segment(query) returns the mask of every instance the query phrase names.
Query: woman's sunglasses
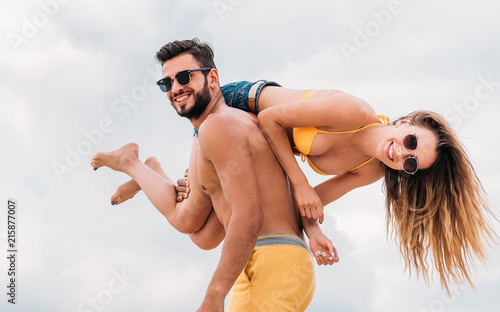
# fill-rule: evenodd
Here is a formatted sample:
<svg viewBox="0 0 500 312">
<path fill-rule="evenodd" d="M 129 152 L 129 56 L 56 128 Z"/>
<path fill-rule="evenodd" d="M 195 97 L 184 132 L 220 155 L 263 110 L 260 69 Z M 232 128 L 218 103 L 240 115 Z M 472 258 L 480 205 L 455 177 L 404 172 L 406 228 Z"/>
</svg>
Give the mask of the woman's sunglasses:
<svg viewBox="0 0 500 312">
<path fill-rule="evenodd" d="M 407 156 L 403 162 L 403 169 L 406 173 L 411 174 L 413 174 L 417 172 L 418 168 L 418 161 L 416 157 L 414 156 Z M 402 142 L 405 149 L 409 151 L 413 151 L 416 150 L 418 143 L 418 139 L 416 133 L 411 133 L 413 134 L 409 134 L 404 137 Z"/>
<path fill-rule="evenodd" d="M 190 83 L 191 72 L 202 71 L 208 71 L 212 69 L 207 67 L 206 68 L 202 68 L 182 71 L 180 72 L 172 78 L 168 77 L 163 78 L 156 82 L 156 83 L 160 88 L 163 92 L 168 92 L 172 89 L 173 79 L 176 79 L 179 84 L 183 86 L 185 86 Z"/>
</svg>

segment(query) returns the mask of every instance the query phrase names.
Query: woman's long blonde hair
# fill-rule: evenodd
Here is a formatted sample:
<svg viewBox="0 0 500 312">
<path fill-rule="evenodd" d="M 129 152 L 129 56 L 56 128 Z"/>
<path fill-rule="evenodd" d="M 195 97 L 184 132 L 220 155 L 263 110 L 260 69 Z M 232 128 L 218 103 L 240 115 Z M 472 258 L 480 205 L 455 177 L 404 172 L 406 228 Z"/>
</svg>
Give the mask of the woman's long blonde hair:
<svg viewBox="0 0 500 312">
<path fill-rule="evenodd" d="M 474 288 L 471 278 L 470 269 L 476 257 L 481 263 L 487 259 L 486 249 L 497 236 L 491 227 L 490 220 L 496 220 L 485 199 L 485 193 L 466 152 L 451 128 L 441 115 L 427 111 L 416 111 L 404 117 L 409 119 L 411 124 L 427 128 L 434 132 L 438 138 L 437 149 L 437 159 L 430 168 L 417 171 L 413 176 L 401 171 L 392 169 L 384 165 L 388 231 L 390 226 L 399 242 L 399 248 L 405 261 L 405 268 L 411 273 L 413 268 L 417 273 L 417 278 L 421 274 L 428 285 L 430 270 L 428 259 L 432 257 L 434 266 L 439 273 L 442 287 L 450 294 L 451 280 L 459 287 L 465 283 L 469 283 Z"/>
</svg>

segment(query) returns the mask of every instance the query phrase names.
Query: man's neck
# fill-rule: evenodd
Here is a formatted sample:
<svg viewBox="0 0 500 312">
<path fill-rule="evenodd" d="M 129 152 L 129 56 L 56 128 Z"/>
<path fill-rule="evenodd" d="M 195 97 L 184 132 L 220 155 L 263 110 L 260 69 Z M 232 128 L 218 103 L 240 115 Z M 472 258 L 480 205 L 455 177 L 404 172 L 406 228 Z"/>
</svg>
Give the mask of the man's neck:
<svg viewBox="0 0 500 312">
<path fill-rule="evenodd" d="M 199 118 L 191 120 L 192 124 L 194 128 L 199 129 L 199 128 L 209 115 L 216 112 L 222 105 L 225 105 L 224 99 L 222 95 L 222 93 L 219 89 L 219 92 L 215 93 L 212 97 L 211 101 L 210 102 L 207 106 L 204 111 Z"/>
</svg>

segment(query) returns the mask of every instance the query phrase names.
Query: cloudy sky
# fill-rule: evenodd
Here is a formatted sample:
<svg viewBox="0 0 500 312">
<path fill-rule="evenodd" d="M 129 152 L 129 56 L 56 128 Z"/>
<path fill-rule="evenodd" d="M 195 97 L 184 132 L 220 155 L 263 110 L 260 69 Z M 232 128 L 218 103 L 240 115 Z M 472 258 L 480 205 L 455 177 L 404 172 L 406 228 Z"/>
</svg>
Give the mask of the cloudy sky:
<svg viewBox="0 0 500 312">
<path fill-rule="evenodd" d="M 109 0 L 42 0 L 38 1 L 3 1 L 0 13 L 0 134 L 2 144 L 0 190 L 0 310 L 8 311 L 195 311 L 201 302 L 220 253 L 220 248 L 208 252 L 197 249 L 186 236 L 175 232 L 142 193 L 121 206 L 110 206 L 109 199 L 119 185 L 129 180 L 126 175 L 104 169 L 94 172 L 88 163 L 95 152 L 115 149 L 129 142 L 139 143 L 141 160 L 154 154 L 171 177 L 179 179 L 187 166 L 192 135 L 190 123 L 176 115 L 154 82 L 161 77 L 160 68 L 154 59 L 155 52 L 168 41 L 197 37 L 213 44 L 222 84 L 240 80 L 272 79 L 290 88 L 337 88 L 362 98 L 372 105 L 377 112 L 394 118 L 418 109 L 434 110 L 446 116 L 467 148 L 494 211 L 500 212 L 500 170 L 497 166 L 500 137 L 497 120 L 500 115 L 500 37 L 499 2 L 490 1 L 412 0 L 356 1 L 255 1 L 233 0 L 197 1 L 145 0 L 140 2 Z M 332 267 L 317 268 L 317 291 L 309 311 L 497 311 L 500 286 L 500 249 L 492 249 L 489 267 L 477 266 L 474 278 L 478 290 L 467 289 L 448 298 L 441 293 L 437 279 L 430 286 L 405 272 L 394 241 L 386 236 L 384 197 L 381 182 L 354 191 L 326 207 L 327 216 L 322 228 L 337 246 L 342 261 Z M 17 209 L 17 306 L 7 303 L 7 200 L 15 200 Z M 304 167 L 310 182 L 315 185 L 323 179 Z"/>
</svg>

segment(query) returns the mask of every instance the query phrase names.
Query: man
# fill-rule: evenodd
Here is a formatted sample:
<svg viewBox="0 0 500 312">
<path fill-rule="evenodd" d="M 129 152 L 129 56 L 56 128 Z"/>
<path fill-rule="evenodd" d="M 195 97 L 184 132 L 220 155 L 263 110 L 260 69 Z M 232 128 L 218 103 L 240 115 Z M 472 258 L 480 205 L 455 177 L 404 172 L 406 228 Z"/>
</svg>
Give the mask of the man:
<svg viewBox="0 0 500 312">
<path fill-rule="evenodd" d="M 202 246 L 204 242 L 196 242 L 196 234 L 200 229 L 211 232 L 209 245 L 216 245 L 225 238 L 220 260 L 199 311 L 223 311 L 225 297 L 233 286 L 228 311 L 305 311 L 312 299 L 315 288 L 315 276 L 313 259 L 303 241 L 302 228 L 298 212 L 294 209 L 290 195 L 287 178 L 260 130 L 254 115 L 226 106 L 219 85 L 219 77 L 213 59 L 213 51 L 209 45 L 194 39 L 168 43 L 156 54 L 163 67 L 163 79 L 158 82 L 178 114 L 189 119 L 199 132 L 198 138 L 194 138 L 193 153 L 188 174 L 191 190 L 190 197 L 178 204 L 175 183 L 156 165 L 149 166 L 138 160 L 138 148 L 136 144 L 128 144 L 115 151 L 96 154 L 92 160 L 93 168 L 105 166 L 130 175 L 155 206 L 178 231 L 191 234 L 194 242 Z M 318 224 L 310 221 L 307 225 L 307 234 L 312 239 L 323 240 Z"/>
</svg>

